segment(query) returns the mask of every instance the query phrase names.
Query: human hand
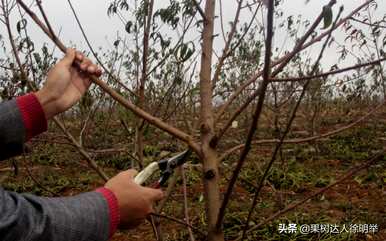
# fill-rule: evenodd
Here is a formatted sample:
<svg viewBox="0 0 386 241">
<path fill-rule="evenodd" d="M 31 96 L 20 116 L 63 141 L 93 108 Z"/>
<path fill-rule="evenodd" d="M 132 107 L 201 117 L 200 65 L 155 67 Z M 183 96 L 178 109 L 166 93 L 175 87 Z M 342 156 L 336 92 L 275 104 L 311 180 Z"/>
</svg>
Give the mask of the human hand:
<svg viewBox="0 0 386 241">
<path fill-rule="evenodd" d="M 134 182 L 134 178 L 137 173 L 135 170 L 132 169 L 127 171 L 122 172 L 108 181 L 105 185 L 105 187 L 114 193 L 118 201 L 119 208 L 121 221 L 120 222 L 120 227 L 125 229 L 134 227 L 139 225 L 153 210 L 153 204 L 163 198 L 163 192 L 158 189 L 154 189 L 140 186 Z"/>
<path fill-rule="evenodd" d="M 57 114 L 65 111 L 78 102 L 83 95 L 88 89 L 91 83 L 89 75 L 94 75 L 98 77 L 102 74 L 102 70 L 96 65 L 91 62 L 91 60 L 85 57 L 74 49 L 68 48 L 66 54 L 63 59 L 60 61 L 49 71 L 46 82 L 43 88 L 35 93 L 35 94 L 42 106 L 48 120 Z M 80 70 L 74 67 L 73 66 L 74 61 L 80 62 Z"/>
</svg>

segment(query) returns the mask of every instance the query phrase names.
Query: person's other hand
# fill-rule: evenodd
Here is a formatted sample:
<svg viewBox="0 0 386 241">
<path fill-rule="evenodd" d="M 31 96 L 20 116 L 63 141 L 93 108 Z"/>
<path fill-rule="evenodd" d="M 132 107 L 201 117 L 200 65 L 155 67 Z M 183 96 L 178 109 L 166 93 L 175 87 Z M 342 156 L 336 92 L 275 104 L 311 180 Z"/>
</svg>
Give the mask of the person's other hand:
<svg viewBox="0 0 386 241">
<path fill-rule="evenodd" d="M 80 100 L 80 99 L 88 89 L 91 83 L 89 75 L 94 75 L 99 77 L 102 73 L 101 69 L 82 54 L 74 49 L 68 48 L 66 54 L 63 59 L 58 62 L 48 73 L 47 80 L 42 89 L 35 93 L 35 94 L 42 106 L 47 119 L 49 119 L 57 114 L 65 111 L 70 108 Z M 74 61 L 80 62 L 80 70 L 74 67 L 73 66 Z"/>
<path fill-rule="evenodd" d="M 134 182 L 134 178 L 137 173 L 135 170 L 129 170 L 120 173 L 116 176 L 109 180 L 105 185 L 105 187 L 113 192 L 117 198 L 120 211 L 120 217 L 121 219 L 119 227 L 125 229 L 134 227 L 140 224 L 153 210 L 153 204 L 163 198 L 163 193 L 161 190 L 144 187 L 139 185 Z"/>
</svg>

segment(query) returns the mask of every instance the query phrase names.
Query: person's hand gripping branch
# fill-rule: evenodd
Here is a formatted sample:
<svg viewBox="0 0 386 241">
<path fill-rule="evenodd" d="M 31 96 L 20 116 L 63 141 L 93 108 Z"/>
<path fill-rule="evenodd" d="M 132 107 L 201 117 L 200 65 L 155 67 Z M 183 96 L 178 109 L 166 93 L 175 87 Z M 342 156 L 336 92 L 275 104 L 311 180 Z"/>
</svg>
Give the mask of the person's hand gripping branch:
<svg viewBox="0 0 386 241">
<path fill-rule="evenodd" d="M 74 50 L 76 49 L 68 48 L 65 57 L 61 60 L 49 71 L 46 82 L 43 88 L 35 93 L 44 110 L 47 120 L 58 114 L 67 110 L 78 102 L 88 89 L 91 83 L 89 75 L 94 75 L 98 77 L 102 74 L 102 70 L 89 59 L 79 52 Z M 80 62 L 80 70 L 73 65 L 74 61 Z"/>
</svg>

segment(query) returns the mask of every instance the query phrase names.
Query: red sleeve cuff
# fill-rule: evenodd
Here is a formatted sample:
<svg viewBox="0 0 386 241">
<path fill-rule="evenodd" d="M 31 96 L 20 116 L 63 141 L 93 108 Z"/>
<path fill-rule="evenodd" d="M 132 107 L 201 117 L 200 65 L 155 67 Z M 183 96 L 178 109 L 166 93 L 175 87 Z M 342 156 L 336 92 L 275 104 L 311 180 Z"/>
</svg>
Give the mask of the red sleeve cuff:
<svg viewBox="0 0 386 241">
<path fill-rule="evenodd" d="M 27 94 L 16 99 L 17 104 L 22 116 L 23 121 L 26 131 L 26 141 L 39 134 L 47 130 L 47 121 L 42 107 L 36 96 L 33 94 Z"/>
<path fill-rule="evenodd" d="M 116 197 L 113 192 L 106 188 L 99 188 L 95 191 L 100 193 L 103 195 L 107 202 L 109 207 L 110 221 L 110 230 L 109 237 L 113 237 L 111 236 L 116 232 L 118 225 L 120 222 L 120 215 L 119 210 L 118 201 Z"/>
</svg>

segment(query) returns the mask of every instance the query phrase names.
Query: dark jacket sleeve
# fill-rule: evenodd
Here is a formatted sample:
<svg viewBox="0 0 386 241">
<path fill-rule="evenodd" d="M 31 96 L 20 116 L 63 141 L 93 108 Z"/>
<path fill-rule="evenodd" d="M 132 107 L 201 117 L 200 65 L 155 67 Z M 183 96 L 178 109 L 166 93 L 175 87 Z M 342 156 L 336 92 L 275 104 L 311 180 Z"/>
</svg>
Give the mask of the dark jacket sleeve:
<svg viewBox="0 0 386 241">
<path fill-rule="evenodd" d="M 12 192 L 8 192 L 0 187 L 0 240 L 5 241 L 99 241 L 108 240 L 111 229 L 111 207 L 112 200 L 106 199 L 106 195 L 101 192 L 91 192 L 71 197 L 63 198 L 44 198 L 26 194 L 19 194 Z M 0 103 L 0 160 L 13 156 L 22 152 L 23 144 L 26 138 L 26 129 L 23 122 L 23 116 L 16 100 Z M 109 191 L 104 190 L 105 193 Z"/>
<path fill-rule="evenodd" d="M 23 149 L 23 145 L 25 137 L 25 129 L 22 121 L 22 117 L 15 100 L 11 100 L 6 102 L 0 103 L 0 161 L 10 157 L 21 153 Z"/>
<path fill-rule="evenodd" d="M 4 191 L 0 188 L 0 236 L 2 241 L 102 241 L 109 240 L 109 212 L 108 205 L 102 194 L 97 192 L 91 192 L 78 195 L 73 197 L 61 198 L 43 198 L 30 195 L 21 195 L 16 193 Z"/>
</svg>

